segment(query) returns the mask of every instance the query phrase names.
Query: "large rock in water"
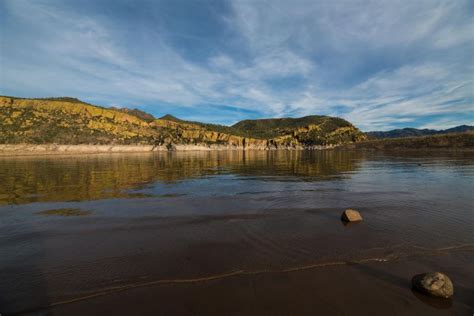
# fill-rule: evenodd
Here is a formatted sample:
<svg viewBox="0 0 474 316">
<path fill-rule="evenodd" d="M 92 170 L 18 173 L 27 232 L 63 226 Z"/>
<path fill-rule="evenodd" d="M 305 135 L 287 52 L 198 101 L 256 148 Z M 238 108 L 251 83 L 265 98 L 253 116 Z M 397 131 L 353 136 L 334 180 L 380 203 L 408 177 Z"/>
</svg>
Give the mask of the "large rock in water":
<svg viewBox="0 0 474 316">
<path fill-rule="evenodd" d="M 428 273 L 415 275 L 412 279 L 412 285 L 414 289 L 425 294 L 438 297 L 447 298 L 451 297 L 453 295 L 454 291 L 452 282 L 448 276 L 442 273 L 438 272 Z"/>
<path fill-rule="evenodd" d="M 362 218 L 359 212 L 355 210 L 351 209 L 346 209 L 343 213 L 340 219 L 346 222 L 355 222 L 362 221 Z"/>
</svg>

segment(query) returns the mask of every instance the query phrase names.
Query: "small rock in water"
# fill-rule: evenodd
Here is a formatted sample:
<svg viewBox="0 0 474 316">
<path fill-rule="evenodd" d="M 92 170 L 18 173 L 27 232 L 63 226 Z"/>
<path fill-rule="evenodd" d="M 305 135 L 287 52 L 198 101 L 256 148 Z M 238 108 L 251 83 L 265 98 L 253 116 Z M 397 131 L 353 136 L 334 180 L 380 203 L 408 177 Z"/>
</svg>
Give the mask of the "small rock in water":
<svg viewBox="0 0 474 316">
<path fill-rule="evenodd" d="M 437 297 L 448 298 L 452 296 L 454 291 L 452 282 L 448 276 L 442 273 L 438 272 L 431 272 L 433 273 L 428 273 L 416 275 L 412 278 L 412 285 L 414 289 L 422 293 Z"/>
<path fill-rule="evenodd" d="M 359 212 L 355 210 L 351 209 L 346 209 L 343 213 L 340 219 L 346 222 L 353 222 L 362 221 L 362 218 Z"/>
</svg>

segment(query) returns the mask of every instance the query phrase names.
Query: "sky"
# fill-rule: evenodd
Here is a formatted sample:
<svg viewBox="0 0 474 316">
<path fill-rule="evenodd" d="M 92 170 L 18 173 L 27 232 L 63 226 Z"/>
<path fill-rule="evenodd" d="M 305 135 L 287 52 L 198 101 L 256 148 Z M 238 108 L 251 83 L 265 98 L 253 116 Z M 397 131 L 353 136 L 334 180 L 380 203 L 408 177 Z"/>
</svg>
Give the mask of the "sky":
<svg viewBox="0 0 474 316">
<path fill-rule="evenodd" d="M 0 0 L 0 94 L 21 97 L 71 96 L 98 105 L 137 108 L 159 116 L 169 113 L 183 119 L 225 124 L 232 124 L 243 119 L 327 115 L 343 117 L 365 131 L 409 127 L 442 129 L 462 124 L 474 125 L 474 1 L 396 0 L 359 1 L 327 0 L 18 0 Z"/>
</svg>

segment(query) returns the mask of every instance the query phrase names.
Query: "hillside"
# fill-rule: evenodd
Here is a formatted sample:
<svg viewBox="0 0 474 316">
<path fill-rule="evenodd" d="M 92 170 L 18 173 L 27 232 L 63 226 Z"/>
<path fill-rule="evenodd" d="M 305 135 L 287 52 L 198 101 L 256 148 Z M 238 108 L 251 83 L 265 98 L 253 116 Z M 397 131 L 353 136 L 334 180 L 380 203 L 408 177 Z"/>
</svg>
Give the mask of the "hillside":
<svg viewBox="0 0 474 316">
<path fill-rule="evenodd" d="M 448 129 L 443 130 L 425 129 L 408 128 L 391 130 L 389 131 L 374 131 L 366 133 L 370 139 L 398 138 L 423 136 L 436 135 L 446 134 L 453 133 L 462 133 L 470 131 L 474 131 L 474 126 L 462 125 Z"/>
<path fill-rule="evenodd" d="M 135 116 L 147 122 L 153 122 L 156 118 L 152 115 L 146 112 L 142 111 L 138 109 L 118 108 L 115 108 L 113 107 L 109 109 L 111 109 L 115 110 Z"/>
<path fill-rule="evenodd" d="M 139 117 L 116 110 L 91 105 L 77 100 L 61 98 L 55 99 L 25 99 L 5 97 L 0 97 L 0 142 L 5 144 L 24 143 L 40 144 L 47 143 L 70 144 L 98 144 L 119 143 L 123 144 L 142 143 L 149 143 L 159 136 L 158 130 L 150 128 L 148 123 Z"/>
<path fill-rule="evenodd" d="M 349 142 L 361 140 L 364 138 L 362 134 L 357 132 L 352 124 L 340 118 L 313 115 L 299 118 L 258 119 L 260 120 L 246 120 L 236 123 L 232 127 L 240 133 L 246 136 L 258 138 L 275 138 L 284 137 L 288 135 L 293 135 L 301 141 L 310 143 L 319 141 L 331 143 L 332 142 Z"/>
<path fill-rule="evenodd" d="M 232 127 L 240 130 L 246 130 L 256 135 L 263 137 L 274 137 L 279 135 L 281 131 L 288 129 L 297 128 L 304 126 L 315 125 L 320 125 L 326 123 L 328 117 L 324 116 L 315 116 L 309 116 L 298 118 L 282 118 L 268 119 L 246 120 L 241 121 L 233 125 Z M 348 122 L 338 118 L 330 118 L 332 123 L 339 123 L 340 126 L 348 126 Z"/>
<path fill-rule="evenodd" d="M 361 142 L 354 144 L 349 144 L 343 148 L 354 149 L 385 150 L 420 150 L 427 149 L 470 150 L 474 150 L 474 132 L 466 132 L 462 133 L 452 133 L 435 135 L 411 137 L 391 138 L 370 140 Z"/>
<path fill-rule="evenodd" d="M 322 116 L 311 116 L 295 119 L 246 120 L 231 126 L 227 126 L 186 121 L 167 115 L 158 119 L 147 113 L 137 109 L 109 108 L 92 105 L 73 98 L 28 99 L 9 97 L 0 97 L 0 144 L 137 144 L 161 146 L 171 149 L 179 145 L 218 146 L 233 148 L 253 148 L 258 149 L 281 148 L 308 148 L 318 146 L 331 146 L 364 140 L 366 136 L 347 121 L 337 118 Z"/>
</svg>

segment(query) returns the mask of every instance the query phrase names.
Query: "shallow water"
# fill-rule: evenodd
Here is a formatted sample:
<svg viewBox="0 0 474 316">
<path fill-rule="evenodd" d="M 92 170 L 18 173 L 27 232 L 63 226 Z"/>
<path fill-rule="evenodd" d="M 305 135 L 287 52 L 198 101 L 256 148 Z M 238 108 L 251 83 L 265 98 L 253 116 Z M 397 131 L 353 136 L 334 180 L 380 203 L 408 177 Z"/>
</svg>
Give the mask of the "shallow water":
<svg viewBox="0 0 474 316">
<path fill-rule="evenodd" d="M 0 313 L 5 314 L 32 311 L 62 315 L 79 314 L 88 308 L 88 313 L 235 314 L 313 314 L 318 311 L 340 314 L 380 314 L 389 308 L 394 314 L 447 313 L 470 313 L 474 304 L 474 153 L 444 153 L 392 154 L 359 152 L 259 151 L 251 152 L 223 151 L 219 152 L 177 152 L 169 153 L 0 158 Z M 425 300 L 411 292 L 410 277 L 426 270 L 441 270 L 450 274 L 458 291 L 449 303 Z M 342 211 L 349 207 L 358 209 L 364 218 L 362 223 L 344 225 L 339 219 Z M 341 296 L 352 302 L 350 309 L 340 304 Z M 210 310 L 203 301 L 221 300 Z M 312 289 L 317 284 L 324 285 L 324 291 Z"/>
</svg>

